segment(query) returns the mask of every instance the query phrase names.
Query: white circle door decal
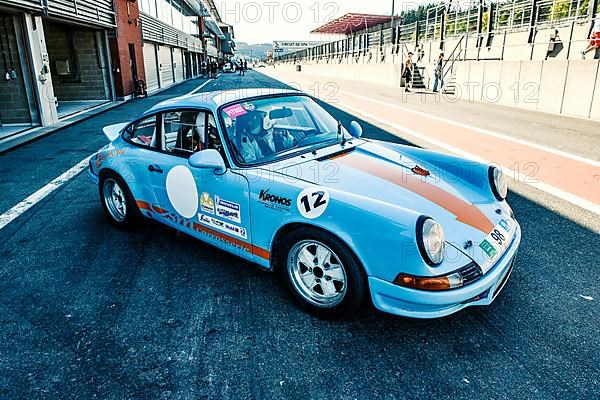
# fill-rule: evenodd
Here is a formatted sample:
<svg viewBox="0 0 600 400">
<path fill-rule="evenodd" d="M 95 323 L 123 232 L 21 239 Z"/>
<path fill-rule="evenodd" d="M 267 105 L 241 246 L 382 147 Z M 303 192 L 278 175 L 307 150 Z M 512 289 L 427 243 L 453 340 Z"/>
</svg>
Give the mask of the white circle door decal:
<svg viewBox="0 0 600 400">
<path fill-rule="evenodd" d="M 186 218 L 191 218 L 196 215 L 198 208 L 198 191 L 192 173 L 189 168 L 183 165 L 179 165 L 172 168 L 168 173 L 166 180 L 166 189 L 169 200 L 176 212 Z"/>
</svg>

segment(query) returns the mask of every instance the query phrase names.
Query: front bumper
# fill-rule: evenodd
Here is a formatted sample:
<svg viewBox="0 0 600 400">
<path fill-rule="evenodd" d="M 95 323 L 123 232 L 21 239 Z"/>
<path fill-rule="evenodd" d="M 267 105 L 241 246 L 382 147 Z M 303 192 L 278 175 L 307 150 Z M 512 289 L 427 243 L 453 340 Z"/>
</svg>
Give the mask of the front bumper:
<svg viewBox="0 0 600 400">
<path fill-rule="evenodd" d="M 480 305 L 489 305 L 503 288 L 511 273 L 516 254 L 521 241 L 521 228 L 518 226 L 511 244 L 493 268 L 488 271 L 484 276 L 474 283 L 458 289 L 437 292 L 418 290 L 399 286 L 372 276 L 368 278 L 372 300 L 376 308 L 389 313 L 416 318 L 436 318 L 451 314 L 469 306 Z"/>
</svg>

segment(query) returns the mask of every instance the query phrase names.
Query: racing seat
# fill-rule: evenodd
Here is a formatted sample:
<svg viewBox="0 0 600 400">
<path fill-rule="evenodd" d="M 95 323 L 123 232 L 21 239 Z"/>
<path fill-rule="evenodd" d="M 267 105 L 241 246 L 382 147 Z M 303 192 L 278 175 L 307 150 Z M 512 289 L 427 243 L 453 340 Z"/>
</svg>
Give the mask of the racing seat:
<svg viewBox="0 0 600 400">
<path fill-rule="evenodd" d="M 177 137 L 175 147 L 178 150 L 182 150 L 188 152 L 195 152 L 203 148 L 204 136 L 205 115 L 202 111 L 195 115 L 191 112 L 185 112 L 180 115 L 180 122 L 182 125 L 177 132 Z"/>
</svg>

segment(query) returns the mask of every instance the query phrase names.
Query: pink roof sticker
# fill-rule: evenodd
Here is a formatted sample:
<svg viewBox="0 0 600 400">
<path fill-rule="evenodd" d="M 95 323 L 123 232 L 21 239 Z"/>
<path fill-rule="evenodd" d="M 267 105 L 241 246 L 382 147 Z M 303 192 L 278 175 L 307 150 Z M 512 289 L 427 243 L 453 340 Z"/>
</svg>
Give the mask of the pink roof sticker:
<svg viewBox="0 0 600 400">
<path fill-rule="evenodd" d="M 229 106 L 223 109 L 223 110 L 230 118 L 234 118 L 238 117 L 247 113 L 247 111 L 239 104 L 234 104 L 236 105 Z"/>
</svg>

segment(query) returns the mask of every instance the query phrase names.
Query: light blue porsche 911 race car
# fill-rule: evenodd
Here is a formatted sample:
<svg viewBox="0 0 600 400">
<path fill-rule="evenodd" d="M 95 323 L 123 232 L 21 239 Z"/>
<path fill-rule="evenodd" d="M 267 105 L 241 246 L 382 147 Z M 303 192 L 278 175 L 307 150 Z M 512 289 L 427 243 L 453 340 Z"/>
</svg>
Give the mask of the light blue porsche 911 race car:
<svg viewBox="0 0 600 400">
<path fill-rule="evenodd" d="M 521 237 L 520 227 L 506 201 L 507 181 L 500 168 L 418 148 L 360 138 L 363 130 L 355 121 L 346 128 L 309 96 L 296 90 L 246 89 L 185 96 L 160 103 L 133 121 L 104 128 L 110 143 L 90 158 L 90 177 L 98 186 L 102 205 L 110 221 L 119 228 L 130 228 L 144 218 L 151 218 L 274 272 L 279 272 L 299 304 L 319 314 L 353 313 L 370 297 L 376 308 L 390 313 L 417 318 L 430 318 L 448 315 L 469 306 L 491 304 L 510 276 Z"/>
</svg>

